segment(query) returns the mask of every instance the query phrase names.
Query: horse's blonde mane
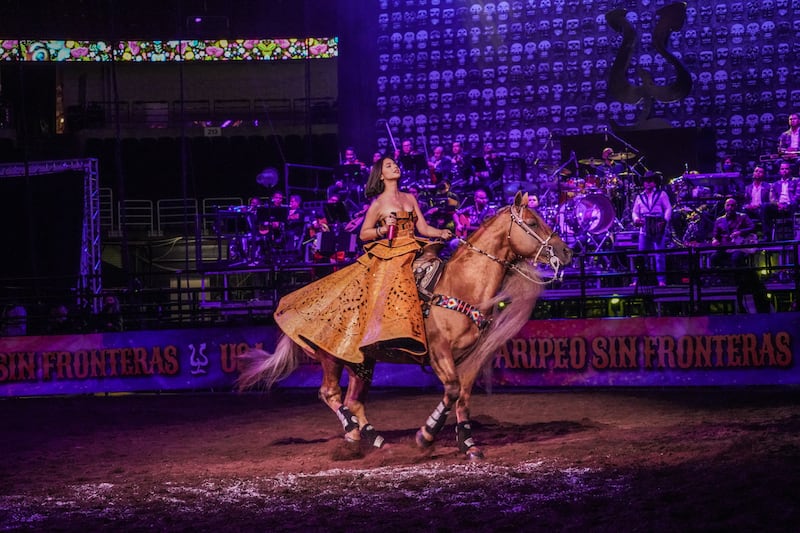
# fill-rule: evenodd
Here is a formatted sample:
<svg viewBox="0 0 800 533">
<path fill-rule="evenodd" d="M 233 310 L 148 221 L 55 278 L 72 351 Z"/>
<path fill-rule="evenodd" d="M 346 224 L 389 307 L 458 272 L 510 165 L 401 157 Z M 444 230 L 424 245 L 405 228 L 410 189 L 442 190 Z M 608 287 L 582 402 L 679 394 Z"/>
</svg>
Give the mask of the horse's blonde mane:
<svg viewBox="0 0 800 533">
<path fill-rule="evenodd" d="M 537 265 L 525 260 L 516 262 L 516 269 L 507 270 L 498 294 L 491 299 L 478 305 L 482 312 L 492 317 L 492 322 L 472 346 L 455 355 L 459 375 L 463 378 L 474 378 L 492 358 L 498 348 L 510 338 L 514 336 L 530 318 L 531 312 L 544 288 Z M 499 220 L 501 215 L 511 210 L 511 206 L 505 206 L 497 211 L 495 215 L 485 220 L 479 229 L 471 235 L 468 241 L 472 242 L 479 233 Z M 463 244 L 455 252 L 449 263 L 468 250 Z M 503 306 L 502 310 L 498 307 L 502 301 Z"/>
<path fill-rule="evenodd" d="M 493 357 L 498 348 L 517 333 L 530 318 L 533 309 L 543 289 L 544 284 L 531 282 L 523 276 L 539 281 L 540 277 L 537 266 L 521 260 L 517 265 L 522 274 L 514 270 L 509 270 L 504 279 L 502 288 L 496 296 L 479 307 L 485 312 L 491 312 L 492 322 L 472 346 L 457 356 L 458 373 L 463 378 L 474 378 Z M 505 303 L 502 310 L 497 307 L 501 302 Z"/>
</svg>

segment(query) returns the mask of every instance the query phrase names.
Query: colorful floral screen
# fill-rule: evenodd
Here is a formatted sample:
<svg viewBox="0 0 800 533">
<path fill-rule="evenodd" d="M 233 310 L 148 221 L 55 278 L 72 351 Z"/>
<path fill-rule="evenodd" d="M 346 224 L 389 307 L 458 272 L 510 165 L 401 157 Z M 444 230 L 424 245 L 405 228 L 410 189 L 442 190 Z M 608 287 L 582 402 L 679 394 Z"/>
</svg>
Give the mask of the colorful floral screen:
<svg viewBox="0 0 800 533">
<path fill-rule="evenodd" d="M 77 61 L 99 62 L 112 60 L 112 53 L 114 61 L 149 62 L 190 61 L 258 61 L 301 59 L 324 59 L 338 56 L 338 37 L 331 38 L 243 39 L 146 41 L 136 40 L 126 40 L 117 42 L 68 40 L 0 40 L 0 61 L 25 61 L 48 62 Z"/>
</svg>

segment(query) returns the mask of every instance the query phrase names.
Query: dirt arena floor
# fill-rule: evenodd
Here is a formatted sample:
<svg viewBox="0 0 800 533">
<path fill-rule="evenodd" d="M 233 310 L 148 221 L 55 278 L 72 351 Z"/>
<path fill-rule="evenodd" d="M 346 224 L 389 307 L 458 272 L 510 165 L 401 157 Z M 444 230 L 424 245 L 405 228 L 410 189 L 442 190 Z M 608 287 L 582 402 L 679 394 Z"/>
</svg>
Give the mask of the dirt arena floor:
<svg viewBox="0 0 800 533">
<path fill-rule="evenodd" d="M 780 389 L 582 390 L 478 393 L 474 402 L 475 436 L 487 454 L 483 462 L 464 461 L 455 448 L 453 416 L 431 453 L 422 453 L 413 444 L 414 433 L 440 399 L 435 391 L 373 391 L 370 404 L 371 421 L 386 436 L 386 447 L 342 460 L 341 425 L 310 390 L 238 395 L 226 393 L 59 397 L 1 400 L 0 531 L 437 531 L 797 531 L 800 516 L 800 390 Z"/>
</svg>

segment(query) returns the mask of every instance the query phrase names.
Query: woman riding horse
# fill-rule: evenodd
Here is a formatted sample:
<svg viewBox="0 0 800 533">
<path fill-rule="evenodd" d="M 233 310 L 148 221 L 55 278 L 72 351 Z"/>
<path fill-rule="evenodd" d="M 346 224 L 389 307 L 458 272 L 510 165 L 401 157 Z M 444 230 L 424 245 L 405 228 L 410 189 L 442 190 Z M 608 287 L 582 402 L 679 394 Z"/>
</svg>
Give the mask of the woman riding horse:
<svg viewBox="0 0 800 533">
<path fill-rule="evenodd" d="M 361 241 L 369 241 L 362 256 L 351 265 L 283 297 L 275 313 L 275 320 L 284 333 L 331 370 L 331 377 L 327 373 L 320 394 L 324 402 L 341 417 L 349 439 L 356 440 L 367 421 L 362 404 L 354 395 L 359 391 L 348 388 L 348 400 L 343 405 L 339 383 L 342 362 L 369 382 L 376 359 L 392 359 L 402 362 L 421 362 L 427 350 L 422 313 L 411 264 L 425 243 L 417 240 L 414 235 L 415 228 L 422 236 L 448 239 L 452 237 L 451 230 L 435 228 L 427 224 L 414 196 L 399 190 L 401 170 L 391 157 L 383 157 L 372 166 L 365 191 L 366 196 L 374 199 L 366 212 L 360 235 Z"/>
<path fill-rule="evenodd" d="M 417 438 L 421 447 L 433 442 L 452 406 L 456 406 L 459 423 L 459 447 L 472 458 L 481 456 L 468 431 L 468 400 L 477 372 L 499 345 L 517 332 L 529 315 L 541 286 L 536 273 L 527 260 L 549 265 L 556 270 L 570 262 L 572 252 L 535 212 L 527 208 L 527 194 L 517 194 L 513 205 L 504 208 L 482 226 L 455 252 L 439 282 L 424 319 L 410 264 L 423 246 L 414 236 L 414 228 L 427 237 L 450 238 L 450 230 L 439 230 L 426 224 L 414 197 L 397 189 L 400 172 L 393 160 L 384 157 L 372 167 L 366 193 L 377 196 L 368 210 L 360 237 L 368 242 L 363 255 L 351 265 L 283 297 L 274 318 L 284 333 L 273 355 L 256 349 L 244 355 L 239 385 L 244 388 L 264 380 L 268 386 L 292 373 L 304 352 L 320 362 L 324 373 L 319 395 L 341 420 L 347 442 L 362 440 L 379 448 L 384 441 L 367 420 L 364 403 L 376 361 L 421 362 L 425 354 L 445 387 L 445 397 Z M 344 402 L 339 384 L 344 367 L 349 370 L 349 381 Z M 497 320 L 492 315 L 493 305 L 502 299 L 508 304 Z M 536 287 L 536 291 L 526 290 L 518 284 L 520 279 Z"/>
</svg>

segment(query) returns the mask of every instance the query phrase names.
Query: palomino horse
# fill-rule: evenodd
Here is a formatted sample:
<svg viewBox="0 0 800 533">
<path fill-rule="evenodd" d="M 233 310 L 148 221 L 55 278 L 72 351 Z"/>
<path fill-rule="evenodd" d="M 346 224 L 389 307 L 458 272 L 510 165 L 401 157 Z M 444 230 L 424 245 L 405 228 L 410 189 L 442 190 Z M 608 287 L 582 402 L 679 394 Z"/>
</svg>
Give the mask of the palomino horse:
<svg viewBox="0 0 800 533">
<path fill-rule="evenodd" d="M 552 267 L 556 278 L 560 268 L 570 263 L 573 252 L 538 214 L 527 207 L 527 194 L 517 193 L 513 204 L 500 209 L 495 216 L 484 222 L 452 255 L 434 289 L 433 298 L 427 303 L 426 330 L 430 365 L 444 385 L 444 397 L 417 433 L 416 442 L 422 448 L 430 448 L 454 406 L 457 414 L 457 441 L 461 452 L 472 460 L 484 457 L 471 435 L 469 404 L 473 385 L 481 370 L 491 359 L 497 348 L 518 331 L 527 320 L 545 283 L 538 275 L 536 262 Z M 371 446 L 380 447 L 384 440 L 366 418 L 365 403 L 372 369 L 381 354 L 366 354 L 365 363 L 358 365 L 349 364 L 321 350 L 306 354 L 320 362 L 324 372 L 319 396 L 340 418 L 348 442 L 364 441 Z M 295 370 L 304 351 L 285 334 L 279 341 L 274 354 L 253 350 L 243 355 L 239 387 L 244 388 L 263 382 L 269 387 Z M 346 397 L 343 402 L 339 384 L 344 368 L 348 369 L 349 378 Z"/>
</svg>

